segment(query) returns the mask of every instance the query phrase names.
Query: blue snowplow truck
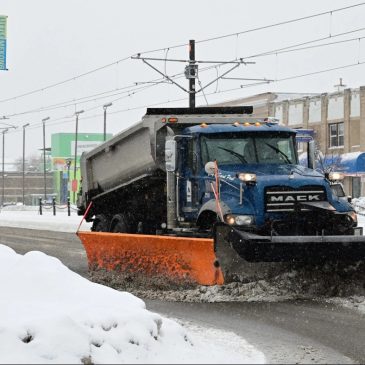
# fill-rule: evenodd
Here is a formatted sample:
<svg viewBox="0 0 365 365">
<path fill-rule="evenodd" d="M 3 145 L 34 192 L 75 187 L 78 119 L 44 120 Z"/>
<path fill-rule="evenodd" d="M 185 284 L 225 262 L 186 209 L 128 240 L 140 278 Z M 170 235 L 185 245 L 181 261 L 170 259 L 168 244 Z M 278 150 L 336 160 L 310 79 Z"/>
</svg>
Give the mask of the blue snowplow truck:
<svg viewBox="0 0 365 365">
<path fill-rule="evenodd" d="M 357 227 L 357 216 L 350 199 L 345 195 L 341 182 L 343 175 L 335 171 L 325 174 L 315 169 L 315 145 L 311 136 L 307 136 L 307 167 L 299 164 L 297 150 L 298 136 L 303 142 L 303 132 L 283 126 L 271 118 L 261 119 L 249 117 L 253 107 L 204 107 L 200 108 L 150 108 L 139 123 L 122 132 L 90 152 L 82 156 L 81 165 L 83 180 L 79 203 L 79 214 L 84 214 L 90 201 L 94 202 L 86 216 L 87 221 L 93 221 L 93 231 L 151 234 L 194 237 L 214 237 L 217 265 L 238 272 L 240 263 L 321 261 L 326 260 L 363 261 L 365 252 L 365 239 L 361 228 Z"/>
</svg>

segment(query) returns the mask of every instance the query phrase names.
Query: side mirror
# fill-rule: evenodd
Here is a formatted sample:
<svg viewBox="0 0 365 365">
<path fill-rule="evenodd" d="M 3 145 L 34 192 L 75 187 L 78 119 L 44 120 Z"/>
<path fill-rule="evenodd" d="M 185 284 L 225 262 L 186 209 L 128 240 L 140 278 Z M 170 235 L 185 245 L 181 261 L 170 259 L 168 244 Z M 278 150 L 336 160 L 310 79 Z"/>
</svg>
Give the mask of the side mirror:
<svg viewBox="0 0 365 365">
<path fill-rule="evenodd" d="M 208 175 L 214 175 L 215 173 L 215 163 L 212 161 L 205 163 L 205 170 Z"/>
<path fill-rule="evenodd" d="M 165 144 L 165 161 L 166 171 L 171 172 L 177 171 L 176 170 L 177 150 L 177 142 L 174 140 L 167 140 Z"/>
<path fill-rule="evenodd" d="M 308 142 L 308 168 L 313 169 L 314 171 L 315 167 L 315 144 L 314 140 L 312 140 Z"/>
</svg>

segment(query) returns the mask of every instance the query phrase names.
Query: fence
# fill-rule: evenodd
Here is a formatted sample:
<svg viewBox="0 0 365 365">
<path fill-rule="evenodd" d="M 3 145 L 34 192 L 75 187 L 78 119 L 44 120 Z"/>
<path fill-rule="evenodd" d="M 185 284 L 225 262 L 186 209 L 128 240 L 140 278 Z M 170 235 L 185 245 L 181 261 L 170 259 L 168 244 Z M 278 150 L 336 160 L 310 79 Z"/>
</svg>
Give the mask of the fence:
<svg viewBox="0 0 365 365">
<path fill-rule="evenodd" d="M 41 199 L 43 198 L 39 198 L 39 214 L 42 215 L 43 215 L 43 210 L 51 210 L 53 211 L 53 215 L 56 216 L 57 212 L 57 210 L 61 210 L 63 211 L 67 209 L 67 212 L 68 216 L 71 216 L 71 210 L 76 211 L 78 210 L 76 209 L 71 207 L 70 200 L 68 197 L 66 205 L 58 205 L 56 204 L 56 200 L 54 197 L 51 204 L 43 203 L 45 202 Z"/>
</svg>

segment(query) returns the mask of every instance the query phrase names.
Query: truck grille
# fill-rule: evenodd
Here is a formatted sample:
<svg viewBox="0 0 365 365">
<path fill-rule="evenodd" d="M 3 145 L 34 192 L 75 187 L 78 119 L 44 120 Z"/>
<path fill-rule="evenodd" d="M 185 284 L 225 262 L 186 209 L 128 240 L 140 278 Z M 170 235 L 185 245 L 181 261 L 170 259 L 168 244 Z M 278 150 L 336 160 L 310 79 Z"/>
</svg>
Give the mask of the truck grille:
<svg viewBox="0 0 365 365">
<path fill-rule="evenodd" d="M 308 202 L 313 202 L 326 201 L 326 193 L 324 187 L 320 186 L 303 186 L 297 189 L 285 186 L 277 186 L 275 187 L 270 187 L 265 190 L 265 208 L 266 212 L 294 212 L 296 208 L 296 204 Z M 304 207 L 300 210 L 306 210 Z"/>
</svg>

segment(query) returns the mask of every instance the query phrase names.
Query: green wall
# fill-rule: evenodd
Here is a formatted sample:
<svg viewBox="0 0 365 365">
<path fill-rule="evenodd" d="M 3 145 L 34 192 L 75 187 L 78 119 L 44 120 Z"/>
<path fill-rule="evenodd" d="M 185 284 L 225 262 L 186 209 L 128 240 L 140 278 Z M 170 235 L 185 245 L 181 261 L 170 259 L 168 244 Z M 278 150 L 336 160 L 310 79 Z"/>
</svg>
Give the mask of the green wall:
<svg viewBox="0 0 365 365">
<path fill-rule="evenodd" d="M 67 196 L 67 190 L 72 188 L 67 184 L 68 178 L 67 160 L 71 160 L 70 171 L 70 178 L 69 176 L 70 183 L 74 178 L 74 169 L 75 137 L 75 133 L 59 133 L 51 135 L 51 144 L 52 168 L 54 172 L 54 182 L 55 193 L 57 193 L 57 199 L 58 203 L 65 203 Z M 104 137 L 102 133 L 78 133 L 78 140 L 77 166 L 76 178 L 78 181 L 78 188 L 80 184 L 80 174 L 79 163 L 82 152 L 91 150 L 99 144 L 103 142 Z M 76 203 L 73 199 L 74 192 L 70 191 L 70 195 L 71 203 Z M 111 134 L 107 134 L 107 140 L 114 136 Z"/>
</svg>

